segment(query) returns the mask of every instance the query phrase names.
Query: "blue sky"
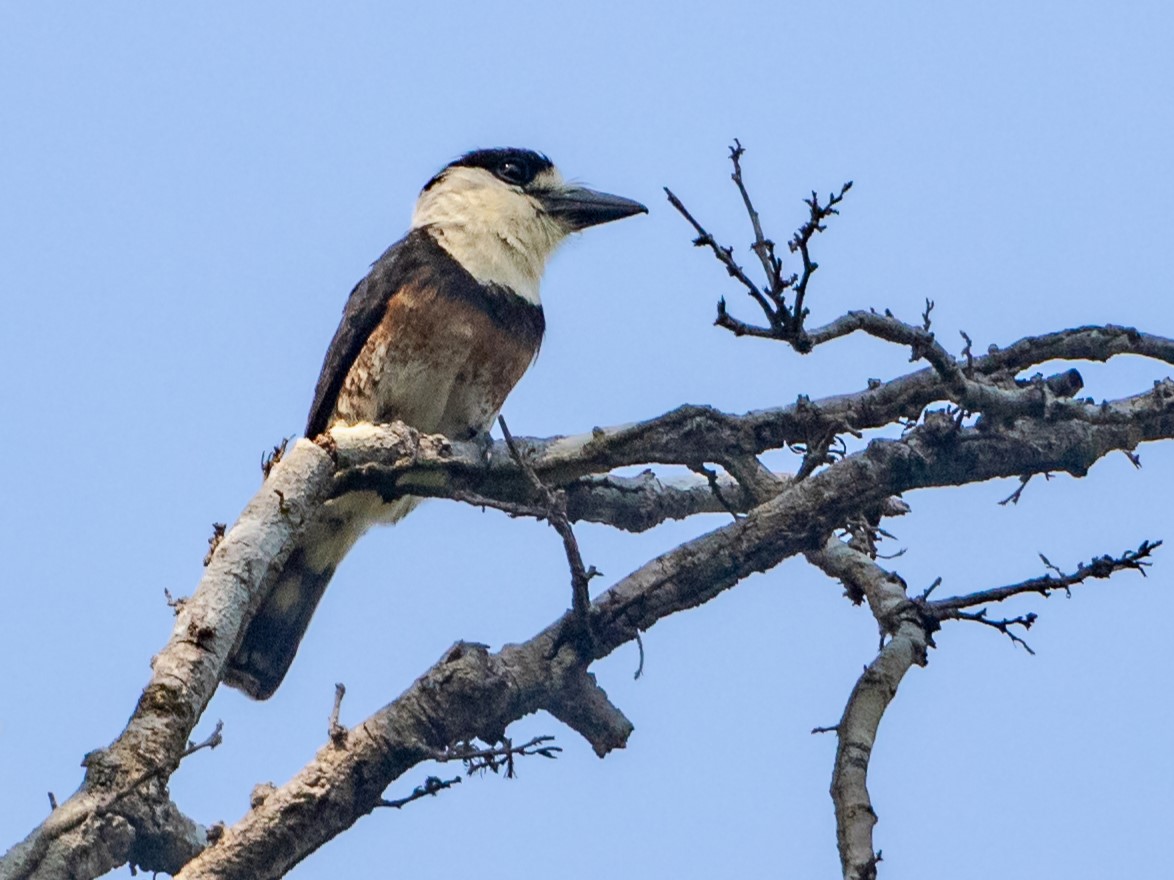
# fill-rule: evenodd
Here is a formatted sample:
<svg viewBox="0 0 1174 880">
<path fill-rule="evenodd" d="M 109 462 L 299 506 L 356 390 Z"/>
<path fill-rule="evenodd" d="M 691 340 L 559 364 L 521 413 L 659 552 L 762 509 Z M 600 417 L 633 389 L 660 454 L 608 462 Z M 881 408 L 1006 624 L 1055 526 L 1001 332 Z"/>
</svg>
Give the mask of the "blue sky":
<svg viewBox="0 0 1174 880">
<path fill-rule="evenodd" d="M 540 359 L 504 407 L 514 432 L 546 436 L 652 416 L 685 401 L 742 410 L 855 389 L 909 369 L 905 352 L 854 338 L 802 358 L 770 343 L 736 339 L 710 326 L 717 296 L 753 315 L 661 196 L 667 184 L 722 238 L 741 247 L 749 238 L 724 155 L 733 136 L 747 145 L 746 174 L 772 235 L 782 240 L 802 217 L 802 195 L 856 180 L 842 215 L 818 244 L 813 321 L 871 305 L 914 319 L 928 296 L 947 345 L 964 329 L 980 348 L 1044 330 L 1109 321 L 1172 335 L 1174 12 L 1157 3 L 633 4 L 469 4 L 6 4 L 0 8 L 0 398 L 5 404 L 0 651 L 0 842 L 13 843 L 80 782 L 80 756 L 117 735 L 171 627 L 162 589 L 185 595 L 195 586 L 212 521 L 232 520 L 257 487 L 259 453 L 302 426 L 322 356 L 351 285 L 406 226 L 417 189 L 446 161 L 474 146 L 519 145 L 545 150 L 569 176 L 649 203 L 652 214 L 588 232 L 556 254 L 543 285 L 549 331 Z M 482 779 L 401 812 L 371 815 L 294 871 L 303 880 L 395 870 L 407 876 L 600 876 L 834 876 L 837 869 L 828 785 L 834 741 L 807 731 L 836 721 L 854 678 L 876 649 L 875 624 L 821 575 L 796 560 L 648 633 L 646 677 L 633 683 L 634 648 L 596 665 L 599 680 L 637 726 L 628 749 L 603 761 L 550 717 L 528 718 L 513 734 L 557 733 L 564 757 L 523 764 L 519 780 Z M 882 726 L 872 774 L 885 874 L 906 877 L 1133 876 L 1165 862 L 1174 762 L 1168 747 L 1172 562 L 1161 553 L 1148 581 L 1134 577 L 1012 607 L 1041 612 L 1030 657 L 985 628 L 947 626 L 927 669 L 912 671 Z M 368 535 L 340 570 L 282 691 L 262 705 L 225 691 L 215 698 L 196 736 L 225 721 L 225 746 L 192 757 L 172 780 L 175 799 L 200 822 L 237 819 L 255 782 L 287 780 L 323 741 L 335 681 L 349 686 L 342 720 L 354 723 L 395 696 L 459 637 L 497 645 L 526 638 L 568 605 L 568 580 L 558 539 L 547 527 L 433 501 L 395 528 Z M 892 525 L 907 553 L 894 564 L 912 585 L 963 592 L 1040 574 L 1039 551 L 1062 566 L 1154 538 L 1174 539 L 1168 499 L 1174 451 L 1148 447 L 1139 473 L 1121 456 L 1101 462 L 1085 480 L 1034 481 L 1018 508 L 996 506 L 1012 484 L 910 495 L 914 514 Z M 634 537 L 581 526 L 584 556 L 614 580 L 653 554 L 723 522 L 712 517 Z M 1134 393 L 1168 371 L 1139 361 L 1081 368 L 1094 398 Z M 407 792 L 429 772 L 422 768 L 390 794 Z"/>
</svg>

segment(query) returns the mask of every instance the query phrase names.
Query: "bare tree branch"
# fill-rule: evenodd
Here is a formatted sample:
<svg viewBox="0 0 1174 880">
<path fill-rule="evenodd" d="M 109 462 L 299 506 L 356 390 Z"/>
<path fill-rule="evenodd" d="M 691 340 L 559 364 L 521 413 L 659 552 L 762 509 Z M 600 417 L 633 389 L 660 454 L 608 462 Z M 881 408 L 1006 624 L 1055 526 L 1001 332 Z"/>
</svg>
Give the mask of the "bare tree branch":
<svg viewBox="0 0 1174 880">
<path fill-rule="evenodd" d="M 1037 594 L 1047 597 L 1057 590 L 1064 590 L 1070 595 L 1071 587 L 1090 579 L 1105 579 L 1120 571 L 1135 570 L 1144 576 L 1151 554 L 1164 542 L 1147 540 L 1142 542 L 1136 550 L 1127 551 L 1116 557 L 1105 555 L 1093 559 L 1088 563 L 1081 563 L 1073 573 L 1066 574 L 1056 569 L 1056 575 L 1048 574 L 1014 584 L 927 603 L 927 610 L 941 620 L 953 619 L 954 612 L 979 605 L 998 602 L 1023 594 Z"/>
<path fill-rule="evenodd" d="M 744 182 L 741 163 L 745 150 L 736 138 L 729 154 L 733 169 L 731 177 L 739 193 L 754 233 L 750 248 L 762 265 L 766 283 L 762 289 L 751 280 L 733 257 L 733 248 L 719 245 L 715 238 L 688 210 L 679 198 L 666 187 L 665 191 L 670 203 L 690 223 L 697 235 L 693 242 L 697 247 L 708 247 L 730 276 L 735 278 L 758 305 L 767 319 L 767 327 L 757 327 L 730 316 L 724 297 L 718 301 L 716 324 L 739 336 L 748 335 L 785 341 L 801 353 L 809 352 L 814 344 L 803 327 L 807 312 L 805 301 L 811 277 L 819 267 L 810 254 L 810 242 L 814 235 L 826 229 L 825 223 L 830 217 L 839 213 L 838 206 L 852 186 L 852 181 L 845 182 L 838 193 L 831 193 L 823 204 L 815 191 L 804 201 L 809 211 L 808 218 L 791 237 L 787 248 L 801 257 L 802 271 L 787 276 L 783 274 L 782 260 L 776 255 L 774 242 L 764 235 L 760 219 Z M 794 303 L 789 306 L 786 299 L 789 292 L 794 292 Z"/>
<path fill-rule="evenodd" d="M 967 620 L 995 628 L 1027 647 L 1013 629 L 1032 625 L 1035 614 L 993 620 L 983 606 L 1026 593 L 1044 594 L 1129 569 L 1143 572 L 1157 541 L 1117 557 L 1100 557 L 1067 575 L 1044 560 L 1051 574 L 947 599 L 909 598 L 903 579 L 877 565 L 881 518 L 907 511 L 897 496 L 910 490 L 1016 477 L 1015 502 L 1032 475 L 1065 472 L 1078 477 L 1112 451 L 1130 455 L 1143 442 L 1174 438 L 1174 382 L 1167 379 L 1130 397 L 1100 403 L 1076 397 L 1084 383 L 1076 369 L 1046 377 L 1020 375 L 1049 361 L 1102 361 L 1128 353 L 1174 365 L 1174 341 L 1118 326 L 1085 327 L 1028 338 L 976 357 L 969 335 L 959 358 L 945 349 L 932 329 L 930 300 L 918 325 L 875 310 L 854 310 L 812 329 L 807 328 L 809 283 L 818 267 L 810 248 L 851 187 L 805 200 L 809 216 L 787 242 L 801 267 L 787 275 L 743 181 L 742 145 L 734 141 L 731 176 L 754 233 L 750 246 L 765 276 L 758 284 L 669 190 L 668 197 L 712 254 L 762 310 L 767 324 L 758 327 L 731 316 L 721 299 L 716 323 L 735 333 L 783 341 L 799 352 L 857 332 L 909 349 L 927 368 L 844 395 L 741 414 L 688 405 L 647 421 L 566 437 L 515 440 L 503 423 L 504 444 L 461 443 L 398 424 L 341 428 L 289 448 L 284 441 L 261 459 L 265 482 L 230 531 L 215 525 L 200 583 L 190 599 L 168 600 L 176 612 L 175 627 L 123 732 L 110 746 L 87 755 L 85 781 L 37 828 L 0 860 L 0 880 L 95 877 L 123 863 L 186 878 L 276 878 L 375 808 L 403 806 L 460 782 L 431 776 L 404 799 L 385 799 L 387 786 L 427 760 L 463 760 L 470 770 L 513 770 L 515 757 L 557 752 L 544 737 L 516 747 L 504 736 L 510 722 L 544 709 L 584 737 L 600 756 L 625 745 L 633 728 L 587 668 L 671 614 L 703 604 L 748 577 L 799 553 L 843 584 L 854 602 L 866 601 L 882 635 L 879 654 L 857 681 L 836 730 L 839 742 L 832 788 L 844 876 L 874 878 L 877 864 L 866 772 L 880 721 L 907 669 L 924 664 L 941 621 Z M 248 813 L 233 826 L 204 829 L 170 802 L 166 783 L 185 756 L 220 743 L 221 725 L 199 745 L 188 743 L 246 626 L 278 576 L 300 532 L 328 500 L 355 490 L 375 491 L 388 501 L 408 495 L 448 498 L 549 521 L 563 541 L 573 582 L 572 610 L 523 643 L 494 652 L 459 641 L 407 691 L 352 729 L 339 723 L 343 686 L 338 684 L 325 747 L 286 785 L 257 787 Z M 639 532 L 671 519 L 724 511 L 734 519 L 643 564 L 591 601 L 587 584 L 597 572 L 583 563 L 571 522 L 590 521 Z M 780 448 L 805 454 L 795 475 L 772 474 L 757 456 Z M 851 453 L 843 438 L 886 427 L 892 435 Z M 702 477 L 661 479 L 652 466 L 683 465 Z M 638 477 L 614 475 L 614 468 L 647 467 Z"/>
<path fill-rule="evenodd" d="M 775 498 L 751 511 L 746 517 L 688 543 L 652 561 L 605 592 L 592 605 L 593 628 L 597 639 L 597 656 L 602 656 L 669 614 L 707 601 L 751 572 L 768 568 L 785 556 L 804 550 L 867 500 L 878 503 L 894 492 L 939 480 L 949 483 L 958 478 L 958 454 L 966 449 L 963 481 L 1019 473 L 1030 457 L 1039 466 L 1057 469 L 1058 459 L 1083 456 L 1098 445 L 1132 441 L 1113 428 L 1073 422 L 1067 451 L 1030 441 L 1030 430 L 1019 438 L 1020 446 L 1007 448 L 1005 438 L 969 429 L 957 429 L 950 421 L 951 440 L 944 443 L 933 424 L 918 428 L 901 440 L 874 444 L 865 452 L 850 456 L 803 482 L 791 484 Z M 547 657 L 567 617 L 531 641 L 491 656 L 473 646 L 462 645 L 400 699 L 360 726 L 382 732 L 370 742 L 385 745 L 393 731 L 402 736 L 406 719 L 418 718 L 422 711 L 413 695 L 418 688 L 429 695 L 422 737 L 445 731 L 455 740 L 486 733 L 492 738 L 519 714 L 547 707 L 589 737 L 599 751 L 621 743 L 625 734 L 611 719 L 595 727 L 560 714 L 560 697 L 570 688 L 576 708 L 592 704 L 576 692 L 584 682 L 559 655 Z M 348 765 L 336 770 L 313 764 L 298 776 L 319 781 L 337 771 L 339 783 L 356 776 L 370 780 L 377 791 L 438 747 L 426 741 L 414 749 L 401 739 L 391 741 L 392 753 L 368 753 L 365 763 L 388 772 L 374 779 Z M 276 818 L 248 817 L 225 835 L 240 834 L 242 852 L 266 846 L 263 828 Z M 313 828 L 298 833 L 298 846 L 307 852 L 338 831 L 316 820 Z M 337 438 L 339 458 L 346 461 L 355 453 L 351 436 Z M 205 876 L 244 876 L 256 867 L 243 860 L 236 868 Z M 470 714 L 489 731 L 452 729 L 455 718 L 471 723 Z M 472 664 L 479 672 L 457 675 L 450 664 Z M 339 795 L 347 803 L 362 805 L 351 790 Z M 511 669 L 510 683 L 502 682 L 494 669 Z M 224 859 L 223 841 L 207 858 Z M 305 792 L 289 799 L 304 811 Z M 1088 466 L 1070 459 L 1068 465 L 1079 471 Z M 592 714 L 593 719 L 610 719 L 607 711 Z M 511 708 L 503 713 L 503 688 Z M 915 643 L 906 638 L 907 660 Z M 1147 393 L 1144 406 L 1158 403 Z M 387 763 L 394 754 L 402 759 L 395 765 Z M 1119 406 L 1143 406 L 1140 399 Z M 463 683 L 440 687 L 438 681 Z"/>
<path fill-rule="evenodd" d="M 534 489 L 504 449 L 493 451 L 488 465 L 479 444 L 457 444 L 395 425 L 376 428 L 335 430 L 329 452 L 304 440 L 287 453 L 211 558 L 198 591 L 179 608 L 172 640 L 156 659 L 153 676 L 126 730 L 111 747 L 91 757 L 84 786 L 3 862 L 3 877 L 26 877 L 47 858 L 80 858 L 81 844 L 62 835 L 84 822 L 105 823 L 106 832 L 87 833 L 87 838 L 108 840 L 96 864 L 110 868 L 129 858 L 130 840 L 120 815 L 96 813 L 102 798 L 149 768 L 173 766 L 217 684 L 226 658 L 266 586 L 266 577 L 280 567 L 298 529 L 329 495 L 363 485 L 391 497 L 401 494 L 444 495 L 463 488 L 498 500 L 534 502 Z M 789 482 L 779 494 L 736 522 L 687 544 L 619 582 L 591 606 L 596 636 L 603 635 L 599 657 L 674 610 L 702 603 L 752 572 L 766 570 L 787 556 L 817 546 L 856 511 L 907 490 L 1047 471 L 1081 474 L 1106 453 L 1174 435 L 1174 383 L 1165 380 L 1143 394 L 1099 405 L 1071 401 L 1075 417 L 1063 410 L 1021 418 L 998 431 L 959 427 L 953 418 L 931 416 L 899 440 L 877 441 L 800 482 Z M 528 442 L 533 469 L 548 485 L 560 486 L 620 465 L 705 460 L 717 448 L 740 460 L 783 442 L 796 427 L 811 428 L 811 405 L 799 416 L 795 407 L 734 416 L 703 408 L 684 408 L 646 423 L 570 438 Z M 613 747 L 623 727 L 618 716 L 594 727 L 558 706 L 554 695 L 569 685 L 564 670 L 558 689 L 542 688 L 543 701 L 601 748 Z M 887 400 L 883 386 L 830 405 L 850 414 L 856 426 L 877 418 L 874 407 Z M 1119 340 L 1130 335 L 1098 331 L 1097 338 Z M 580 681 L 579 692 L 594 692 Z"/>
<path fill-rule="evenodd" d="M 833 728 L 818 728 L 812 732 L 836 731 L 838 740 L 831 790 L 837 821 L 837 836 L 844 878 L 851 880 L 874 880 L 880 853 L 875 850 L 872 833 L 877 817 L 868 792 L 867 773 L 880 722 L 906 672 L 914 665 L 926 666 L 929 648 L 935 646 L 933 636 L 945 619 L 971 620 L 996 628 L 1031 653 L 1031 648 L 1010 629 L 1015 625 L 1029 628 L 1036 618 L 1035 613 L 1002 620 L 988 619 L 985 608 L 975 614 L 962 609 L 975 605 L 999 601 L 1029 592 L 1048 596 L 1055 589 L 1065 589 L 1093 578 L 1107 578 L 1120 571 L 1135 570 L 1143 574 L 1150 555 L 1162 542 L 1143 542 L 1136 551 L 1129 551 L 1117 557 L 1103 556 L 1080 566 L 1073 574 L 1035 578 L 1016 584 L 933 602 L 926 601 L 938 581 L 918 599 L 909 599 L 903 578 L 878 566 L 868 555 L 833 537 L 821 549 L 806 552 L 808 560 L 844 585 L 848 593 L 864 595 L 885 639 L 876 659 L 868 665 L 855 684 L 839 723 Z"/>
<path fill-rule="evenodd" d="M 589 569 L 584 564 L 577 540 L 567 515 L 565 493 L 548 489 L 530 466 L 513 437 L 504 418 L 499 415 L 498 420 L 506 445 L 511 457 L 526 477 L 531 487 L 542 499 L 543 516 L 561 538 L 571 574 L 572 590 L 572 609 L 580 625 L 580 637 L 590 643 L 591 637 L 589 611 L 590 602 L 589 581 L 599 574 L 593 565 Z"/>
<path fill-rule="evenodd" d="M 843 874 L 847 880 L 874 880 L 879 856 L 873 845 L 872 831 L 877 819 L 868 790 L 867 779 L 869 764 L 880 721 L 906 672 L 914 665 L 924 666 L 937 623 L 908 600 L 903 579 L 877 565 L 868 555 L 832 537 L 821 549 L 807 553 L 807 559 L 832 577 L 841 581 L 848 591 L 864 595 L 881 631 L 889 636 L 874 661 L 867 666 L 853 688 L 840 721 L 834 728 L 838 742 L 831 787 L 837 825 L 837 838 Z"/>
<path fill-rule="evenodd" d="M 212 555 L 196 593 L 179 606 L 170 642 L 155 658 L 152 675 L 123 733 L 111 746 L 88 755 L 84 784 L 41 825 L 0 860 L 0 878 L 98 876 L 131 859 L 145 869 L 173 872 L 203 846 L 206 833 L 168 803 L 163 784 L 187 747 L 189 737 L 218 684 L 227 656 L 252 610 L 264 595 L 264 576 L 270 565 L 280 564 L 292 546 L 296 530 L 326 497 L 333 468 L 330 457 L 313 444 L 302 442 L 297 456 L 290 455 L 279 464 Z M 123 799 L 117 811 L 100 812 L 109 794 L 125 789 L 140 773 L 166 767 L 158 779 Z M 142 815 L 168 817 L 155 839 Z"/>
<path fill-rule="evenodd" d="M 397 799 L 381 799 L 376 806 L 400 809 L 408 804 L 425 797 L 434 796 L 441 791 L 460 783 L 462 778 L 456 777 L 450 780 L 442 780 L 438 777 L 429 776 L 421 786 L 417 786 L 410 795 Z"/>
</svg>

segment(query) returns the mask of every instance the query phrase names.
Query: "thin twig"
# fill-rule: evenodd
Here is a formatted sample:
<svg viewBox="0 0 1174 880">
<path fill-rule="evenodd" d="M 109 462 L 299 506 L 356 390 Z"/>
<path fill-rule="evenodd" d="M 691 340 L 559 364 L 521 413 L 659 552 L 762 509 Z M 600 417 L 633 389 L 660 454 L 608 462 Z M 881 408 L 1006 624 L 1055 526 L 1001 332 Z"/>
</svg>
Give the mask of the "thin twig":
<svg viewBox="0 0 1174 880">
<path fill-rule="evenodd" d="M 342 701 L 346 692 L 344 683 L 336 683 L 333 705 L 328 724 L 328 735 L 332 743 L 337 747 L 341 747 L 345 745 L 348 735 L 348 729 L 339 722 Z"/>
<path fill-rule="evenodd" d="M 1019 477 L 1019 486 L 1010 495 L 998 502 L 999 506 L 1005 506 L 1009 504 L 1013 505 L 1017 505 L 1021 497 L 1023 492 L 1033 475 L 1031 474 L 1026 474 Z"/>
<path fill-rule="evenodd" d="M 461 489 L 455 489 L 449 496 L 454 500 L 463 502 L 476 507 L 495 509 L 505 513 L 512 518 L 532 517 L 539 519 L 546 519 L 548 515 L 548 509 L 534 505 L 497 499 Z"/>
<path fill-rule="evenodd" d="M 799 252 L 802 258 L 803 268 L 796 281 L 791 282 L 795 293 L 795 299 L 792 311 L 794 332 L 801 334 L 803 330 L 803 323 L 806 316 L 805 299 L 811 277 L 818 268 L 818 264 L 810 258 L 810 241 L 815 234 L 826 230 L 825 222 L 830 216 L 839 214 L 838 206 L 853 185 L 853 181 L 846 181 L 838 193 L 830 193 L 826 204 L 821 205 L 817 194 L 813 189 L 810 199 L 804 200 L 809 208 L 809 219 L 797 231 L 788 245 L 792 253 Z"/>
<path fill-rule="evenodd" d="M 837 425 L 828 425 L 819 437 L 808 441 L 803 450 L 803 459 L 794 477 L 796 482 L 806 479 L 820 466 L 835 460 L 831 454 L 831 448 L 838 438 Z"/>
<path fill-rule="evenodd" d="M 128 781 L 124 787 L 108 796 L 93 812 L 97 815 L 103 815 L 107 813 L 118 803 L 133 792 L 140 786 L 151 779 L 174 770 L 173 766 L 158 766 L 142 772 Z M 223 722 L 218 720 L 212 733 L 202 741 L 198 743 L 191 743 L 181 752 L 176 761 L 176 765 L 185 758 L 203 749 L 214 749 L 223 743 Z"/>
<path fill-rule="evenodd" d="M 705 478 L 713 495 L 717 500 L 735 520 L 739 519 L 742 512 L 738 506 L 725 497 L 719 484 L 717 471 L 702 464 L 696 463 L 689 465 L 691 471 Z"/>
<path fill-rule="evenodd" d="M 467 774 L 482 773 L 487 770 L 497 773 L 504 767 L 506 778 L 514 778 L 516 774 L 515 767 L 515 759 L 520 757 L 539 756 L 554 760 L 561 751 L 561 747 L 549 744 L 554 742 L 554 737 L 549 735 L 538 736 L 519 746 L 515 746 L 510 738 L 504 736 L 499 745 L 482 748 L 475 747 L 470 743 L 460 743 L 432 755 L 432 759 L 441 762 L 461 761 L 465 764 Z"/>
<path fill-rule="evenodd" d="M 227 527 L 225 523 L 215 522 L 212 527 L 213 533 L 208 540 L 209 547 L 203 560 L 204 568 L 210 564 L 215 553 L 224 538 Z"/>
<path fill-rule="evenodd" d="M 731 175 L 753 229 L 754 239 L 750 247 L 762 266 L 766 283 L 764 288 L 753 282 L 733 257 L 733 248 L 720 245 L 715 238 L 686 208 L 679 198 L 666 187 L 666 193 L 671 204 L 690 224 L 696 233 L 693 243 L 699 247 L 708 247 L 730 276 L 737 279 L 759 306 L 767 321 L 767 327 L 756 327 L 730 315 L 723 297 L 718 302 L 716 323 L 739 336 L 748 335 L 781 340 L 789 343 L 797 351 L 806 353 L 812 347 L 803 326 L 807 311 L 804 304 L 810 279 L 819 266 L 809 253 L 812 236 L 826 229 L 826 219 L 838 213 L 838 206 L 853 183 L 846 182 L 838 193 L 830 193 L 825 204 L 814 190 L 804 202 L 808 208 L 808 218 L 794 233 L 788 243 L 788 250 L 799 255 L 802 263 L 801 272 L 786 276 L 772 240 L 765 235 L 758 212 L 754 205 L 744 181 L 741 162 L 745 149 L 736 138 L 728 154 L 734 169 Z M 794 291 L 794 305 L 788 306 L 787 294 Z"/>
<path fill-rule="evenodd" d="M 750 248 L 758 257 L 762 265 L 769 290 L 781 290 L 783 285 L 781 260 L 775 256 L 773 242 L 764 236 L 758 212 L 754 207 L 743 180 L 740 160 L 745 151 L 739 140 L 735 137 L 734 145 L 730 147 L 730 158 L 734 168 L 731 177 L 741 196 L 754 233 L 754 241 Z"/>
<path fill-rule="evenodd" d="M 533 488 L 544 501 L 547 521 L 560 536 L 571 572 L 572 588 L 572 609 L 582 628 L 582 637 L 591 642 L 590 621 L 590 602 L 589 581 L 601 573 L 593 566 L 585 566 L 574 532 L 566 513 L 566 497 L 564 492 L 548 489 L 522 454 L 513 437 L 503 416 L 499 415 L 498 420 L 508 449 L 514 460 L 526 475 Z"/>
<path fill-rule="evenodd" d="M 925 308 L 922 314 L 922 329 L 927 333 L 931 331 L 932 322 L 931 318 L 931 314 L 935 306 L 935 302 L 927 297 L 925 300 Z"/>
<path fill-rule="evenodd" d="M 1150 565 L 1149 557 L 1164 542 L 1147 540 L 1142 542 L 1136 550 L 1127 551 L 1116 557 L 1105 555 L 1079 565 L 1074 572 L 1067 575 L 1040 554 L 1045 566 L 1055 573 L 1029 579 L 1011 585 L 979 591 L 956 597 L 925 603 L 927 612 L 941 620 L 956 619 L 954 612 L 967 608 L 1003 601 L 1014 596 L 1031 593 L 1047 597 L 1056 590 L 1069 591 L 1071 587 L 1090 579 L 1105 579 L 1120 571 L 1135 570 L 1145 576 L 1145 568 Z"/>
<path fill-rule="evenodd" d="M 222 721 L 218 720 L 212 733 L 202 741 L 198 743 L 191 743 L 180 753 L 179 757 L 181 760 L 203 749 L 214 749 L 223 743 L 222 731 L 224 726 Z"/>
<path fill-rule="evenodd" d="M 275 445 L 269 452 L 261 454 L 261 468 L 263 475 L 263 479 L 267 479 L 273 469 L 282 459 L 286 453 L 291 437 L 283 437 L 279 444 Z"/>
<path fill-rule="evenodd" d="M 761 290 L 746 274 L 733 258 L 733 249 L 720 246 L 712 235 L 694 218 L 681 201 L 669 188 L 664 188 L 670 203 L 693 227 L 697 234 L 692 244 L 698 247 L 709 247 L 718 261 L 724 266 L 729 275 L 737 280 L 744 286 L 751 297 L 757 302 L 769 319 L 774 313 L 771 304 Z"/>
<path fill-rule="evenodd" d="M 949 619 L 964 620 L 979 623 L 993 628 L 1007 636 L 1014 643 L 1020 645 L 1030 654 L 1034 656 L 1035 652 L 1025 640 L 1011 631 L 1010 626 L 1022 626 L 1025 630 L 1029 630 L 1039 616 L 1033 612 L 1016 617 L 996 620 L 987 617 L 987 609 L 983 608 L 976 612 L 968 612 L 960 610 L 955 610 L 950 613 Z"/>
<path fill-rule="evenodd" d="M 943 578 L 939 576 L 932 582 L 920 596 L 920 600 L 924 601 L 943 583 Z"/>
<path fill-rule="evenodd" d="M 965 359 L 967 364 L 966 369 L 966 374 L 969 378 L 973 376 L 974 360 L 974 356 L 972 348 L 973 344 L 971 338 L 965 331 L 959 330 L 961 336 L 965 343 L 962 354 Z"/>
<path fill-rule="evenodd" d="M 417 786 L 410 795 L 403 798 L 391 800 L 382 798 L 375 806 L 399 809 L 414 801 L 430 796 L 434 796 L 441 791 L 461 783 L 461 777 L 456 777 L 450 780 L 443 780 L 434 776 L 429 776 L 421 786 Z"/>
</svg>

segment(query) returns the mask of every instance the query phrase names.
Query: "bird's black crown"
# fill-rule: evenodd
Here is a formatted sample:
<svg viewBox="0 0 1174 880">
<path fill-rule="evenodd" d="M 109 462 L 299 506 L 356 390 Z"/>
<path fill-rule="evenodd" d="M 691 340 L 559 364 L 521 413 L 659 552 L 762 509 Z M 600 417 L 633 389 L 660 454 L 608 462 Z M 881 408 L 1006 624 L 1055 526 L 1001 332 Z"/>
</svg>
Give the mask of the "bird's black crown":
<svg viewBox="0 0 1174 880">
<path fill-rule="evenodd" d="M 541 172 L 553 168 L 553 164 L 546 156 L 535 151 L 517 148 L 495 148 L 476 150 L 468 153 L 449 164 L 446 168 L 461 167 L 484 168 L 504 182 L 518 186 L 527 186 Z M 435 184 L 443 175 L 443 171 L 425 185 L 425 191 Z"/>
</svg>

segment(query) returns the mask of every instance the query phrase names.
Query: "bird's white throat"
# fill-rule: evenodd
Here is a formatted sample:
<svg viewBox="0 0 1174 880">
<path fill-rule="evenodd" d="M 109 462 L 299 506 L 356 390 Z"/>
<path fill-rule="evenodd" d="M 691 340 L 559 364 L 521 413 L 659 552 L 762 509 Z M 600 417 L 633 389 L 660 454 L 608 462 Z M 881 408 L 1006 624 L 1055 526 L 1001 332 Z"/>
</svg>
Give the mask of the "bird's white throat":
<svg viewBox="0 0 1174 880">
<path fill-rule="evenodd" d="M 455 167 L 447 170 L 441 179 L 420 195 L 412 219 L 412 228 L 427 227 L 438 243 L 480 283 L 505 286 L 533 305 L 540 305 L 539 287 L 546 260 L 567 234 L 566 228 L 543 211 L 536 199 L 498 180 L 483 169 Z"/>
</svg>

